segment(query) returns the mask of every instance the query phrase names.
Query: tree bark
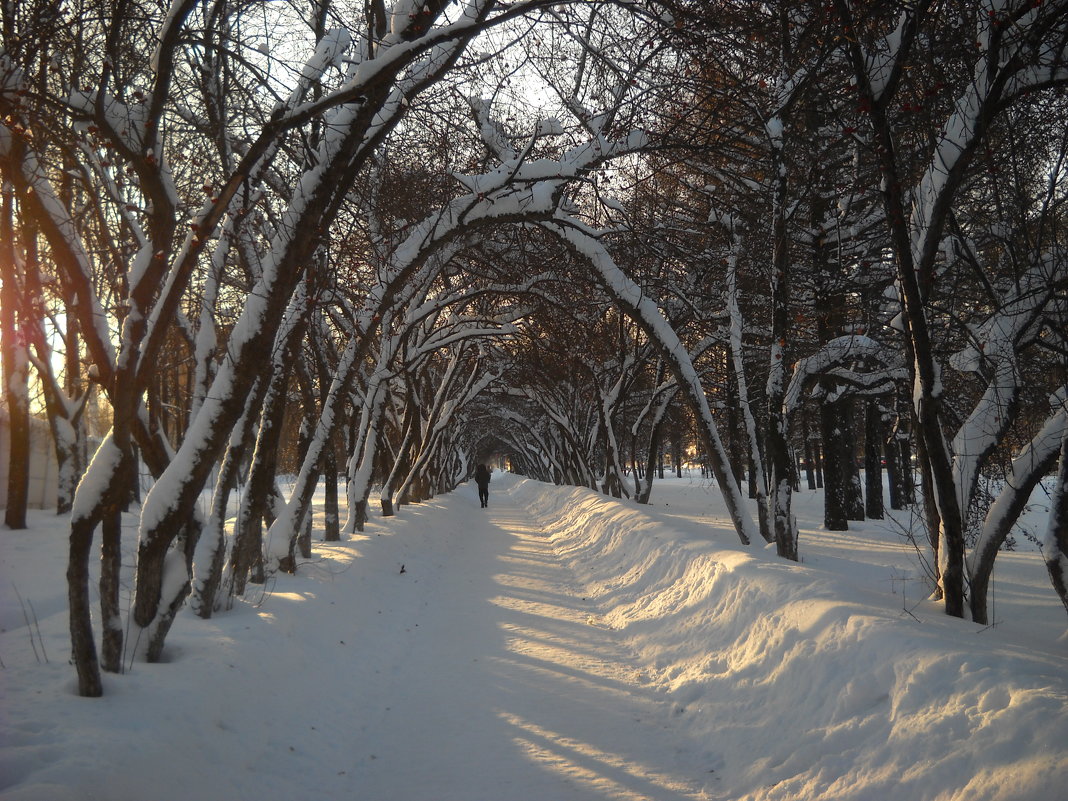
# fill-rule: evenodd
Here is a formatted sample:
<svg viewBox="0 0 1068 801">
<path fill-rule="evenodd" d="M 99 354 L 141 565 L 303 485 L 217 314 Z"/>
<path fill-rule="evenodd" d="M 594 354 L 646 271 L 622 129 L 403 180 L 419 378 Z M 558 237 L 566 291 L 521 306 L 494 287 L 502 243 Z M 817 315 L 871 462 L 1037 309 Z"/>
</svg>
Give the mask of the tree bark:
<svg viewBox="0 0 1068 801">
<path fill-rule="evenodd" d="M 19 313 L 21 291 L 15 270 L 16 261 L 11 192 L 4 191 L 0 218 L 0 338 L 2 342 L 2 370 L 9 425 L 9 464 L 5 524 L 12 529 L 25 529 L 27 525 L 30 457 L 30 431 L 28 353 Z"/>
<path fill-rule="evenodd" d="M 101 640 L 101 667 L 107 672 L 121 672 L 122 666 L 123 631 L 120 600 L 121 582 L 121 553 L 122 531 L 121 509 L 115 508 L 106 511 L 101 524 L 102 549 L 101 554 L 101 573 L 99 583 L 102 633 Z"/>
<path fill-rule="evenodd" d="M 252 432 L 253 421 L 263 399 L 265 381 L 261 379 L 256 385 L 256 389 L 250 394 L 246 410 L 236 427 L 220 466 L 207 523 L 199 539 L 194 564 L 195 578 L 190 607 L 196 615 L 208 620 L 219 607 L 219 591 L 223 584 L 225 562 L 227 553 L 225 528 L 231 492 L 236 483 Z"/>
<path fill-rule="evenodd" d="M 883 422 L 881 409 L 878 400 L 870 399 L 866 403 L 865 416 L 866 429 L 865 444 L 865 514 L 868 519 L 881 520 L 884 516 L 883 477 L 882 464 Z"/>
<path fill-rule="evenodd" d="M 847 480 L 844 471 L 843 460 L 850 457 L 843 450 L 842 445 L 844 438 L 841 432 L 841 421 L 837 405 L 824 400 L 819 406 L 823 459 L 824 499 L 824 526 L 827 530 L 838 531 L 848 530 L 848 511 L 845 485 Z"/>
<path fill-rule="evenodd" d="M 99 662 L 93 632 L 89 590 L 89 560 L 95 523 L 92 519 L 80 518 L 72 523 L 69 540 L 68 564 L 66 575 L 67 580 L 72 657 L 78 678 L 79 695 L 83 697 L 100 697 L 103 693 Z"/>
<path fill-rule="evenodd" d="M 1068 430 L 1065 431 L 1060 452 L 1056 486 L 1051 504 L 1049 522 L 1045 539 L 1046 551 L 1044 555 L 1047 569 L 1053 587 L 1068 612 Z"/>
</svg>

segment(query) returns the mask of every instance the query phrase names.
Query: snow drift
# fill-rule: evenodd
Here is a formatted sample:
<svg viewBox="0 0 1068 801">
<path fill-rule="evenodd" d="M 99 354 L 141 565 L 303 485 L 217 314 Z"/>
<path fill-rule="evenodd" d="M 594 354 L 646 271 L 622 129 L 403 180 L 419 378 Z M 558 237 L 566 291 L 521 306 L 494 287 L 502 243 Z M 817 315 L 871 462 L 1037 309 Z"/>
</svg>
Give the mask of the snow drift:
<svg viewBox="0 0 1068 801">
<path fill-rule="evenodd" d="M 788 564 L 769 554 L 694 539 L 666 528 L 637 509 L 585 489 L 562 489 L 524 480 L 514 492 L 551 534 L 553 544 L 603 611 L 603 622 L 620 632 L 654 685 L 671 695 L 679 721 L 709 745 L 709 759 L 726 784 L 727 797 L 759 799 L 946 799 L 1050 799 L 1060 797 L 1068 777 L 1068 690 L 1063 659 L 976 635 L 976 625 L 939 615 L 934 604 L 924 619 L 887 609 L 885 593 L 846 588 L 818 570 Z"/>
</svg>

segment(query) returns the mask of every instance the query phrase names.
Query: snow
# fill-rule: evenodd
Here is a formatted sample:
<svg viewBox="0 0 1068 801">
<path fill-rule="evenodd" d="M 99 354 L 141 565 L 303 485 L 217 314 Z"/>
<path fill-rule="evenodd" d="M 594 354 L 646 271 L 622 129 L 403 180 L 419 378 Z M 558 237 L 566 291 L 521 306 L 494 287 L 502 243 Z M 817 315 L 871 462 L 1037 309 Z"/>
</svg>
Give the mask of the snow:
<svg viewBox="0 0 1068 801">
<path fill-rule="evenodd" d="M 121 460 L 121 452 L 109 433 L 102 441 L 91 460 L 78 486 L 72 506 L 72 518 L 77 519 L 90 516 L 108 489 L 108 483 L 118 470 Z"/>
<path fill-rule="evenodd" d="M 295 576 L 279 574 L 258 594 L 205 622 L 184 609 L 175 623 L 161 664 L 135 663 L 125 676 L 105 674 L 103 699 L 78 699 L 68 653 L 65 571 L 66 520 L 33 510 L 28 531 L 4 531 L 0 562 L 0 799 L 190 799 L 495 799 L 881 799 L 994 799 L 1036 801 L 1060 797 L 1068 772 L 1068 679 L 1064 613 L 1035 549 L 1000 554 L 995 585 L 997 626 L 986 628 L 943 616 L 928 597 L 912 552 L 891 523 L 869 522 L 843 533 L 820 530 L 821 495 L 806 491 L 795 496 L 804 565 L 781 561 L 772 549 L 740 546 L 718 492 L 697 476 L 655 482 L 651 506 L 613 500 L 586 489 L 554 487 L 496 472 L 488 510 L 479 509 L 473 483 L 385 519 L 372 517 L 364 534 L 340 543 L 319 543 Z M 131 564 L 138 515 L 129 513 L 125 564 Z"/>
</svg>

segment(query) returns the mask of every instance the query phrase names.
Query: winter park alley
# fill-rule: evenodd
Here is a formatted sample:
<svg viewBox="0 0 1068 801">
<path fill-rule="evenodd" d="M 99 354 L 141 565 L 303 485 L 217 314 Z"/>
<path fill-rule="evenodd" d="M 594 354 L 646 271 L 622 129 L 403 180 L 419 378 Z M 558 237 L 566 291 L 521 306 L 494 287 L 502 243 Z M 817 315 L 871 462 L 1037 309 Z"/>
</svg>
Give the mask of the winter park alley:
<svg viewBox="0 0 1068 801">
<path fill-rule="evenodd" d="M 254 2 L 16 0 L 0 10 L 0 801 L 1055 801 L 1068 795 L 1068 0 L 782 0 L 298 0 Z M 488 509 L 475 497 L 491 465 Z"/>
</svg>

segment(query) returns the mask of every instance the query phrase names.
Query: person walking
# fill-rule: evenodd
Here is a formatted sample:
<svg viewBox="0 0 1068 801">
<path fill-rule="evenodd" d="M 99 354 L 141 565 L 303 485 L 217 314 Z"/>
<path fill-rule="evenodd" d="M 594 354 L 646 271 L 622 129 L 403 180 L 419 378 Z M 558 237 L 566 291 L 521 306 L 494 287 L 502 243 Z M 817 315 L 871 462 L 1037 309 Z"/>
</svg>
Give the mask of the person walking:
<svg viewBox="0 0 1068 801">
<path fill-rule="evenodd" d="M 475 481 L 478 487 L 479 500 L 482 508 L 488 507 L 488 489 L 490 481 L 490 471 L 484 463 L 479 463 L 475 472 Z"/>
</svg>

